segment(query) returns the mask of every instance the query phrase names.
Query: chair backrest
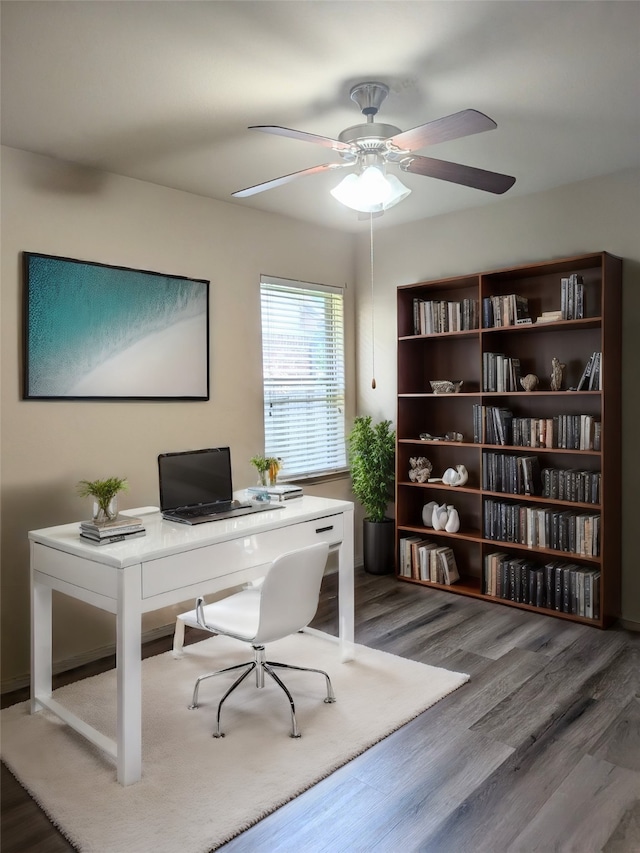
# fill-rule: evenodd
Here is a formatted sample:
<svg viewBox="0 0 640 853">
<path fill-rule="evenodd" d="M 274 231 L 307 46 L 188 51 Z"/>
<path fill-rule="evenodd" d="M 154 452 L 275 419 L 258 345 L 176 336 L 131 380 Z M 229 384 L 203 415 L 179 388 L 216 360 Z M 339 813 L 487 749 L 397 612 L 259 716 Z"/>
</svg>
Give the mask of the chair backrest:
<svg viewBox="0 0 640 853">
<path fill-rule="evenodd" d="M 317 610 L 321 585 L 329 550 L 327 543 L 317 543 L 310 546 L 279 556 L 272 564 L 267 572 L 261 589 L 259 626 L 253 642 L 257 644 L 267 643 L 294 633 L 307 626 L 314 616 Z"/>
</svg>

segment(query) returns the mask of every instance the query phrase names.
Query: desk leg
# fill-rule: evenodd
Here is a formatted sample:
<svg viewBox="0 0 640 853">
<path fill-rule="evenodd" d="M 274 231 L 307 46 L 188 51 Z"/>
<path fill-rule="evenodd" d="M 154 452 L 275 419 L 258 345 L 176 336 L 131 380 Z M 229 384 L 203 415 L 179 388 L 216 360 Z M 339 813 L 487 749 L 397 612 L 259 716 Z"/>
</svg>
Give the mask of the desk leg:
<svg viewBox="0 0 640 853">
<path fill-rule="evenodd" d="M 354 532 L 353 510 L 344 512 L 344 529 L 342 542 L 339 549 L 339 596 L 338 594 L 340 652 L 342 661 L 345 662 L 353 659 L 355 655 L 354 642 Z"/>
<path fill-rule="evenodd" d="M 52 591 L 50 587 L 38 582 L 37 575 L 32 568 L 31 573 L 31 689 L 30 712 L 35 713 L 44 707 L 37 701 L 37 697 L 50 698 L 52 693 Z"/>
<path fill-rule="evenodd" d="M 142 702 L 141 669 L 141 565 L 128 567 L 118 572 L 118 599 L 116 640 L 117 692 L 117 779 L 123 785 L 133 784 L 141 778 L 142 765 L 141 748 Z"/>
</svg>

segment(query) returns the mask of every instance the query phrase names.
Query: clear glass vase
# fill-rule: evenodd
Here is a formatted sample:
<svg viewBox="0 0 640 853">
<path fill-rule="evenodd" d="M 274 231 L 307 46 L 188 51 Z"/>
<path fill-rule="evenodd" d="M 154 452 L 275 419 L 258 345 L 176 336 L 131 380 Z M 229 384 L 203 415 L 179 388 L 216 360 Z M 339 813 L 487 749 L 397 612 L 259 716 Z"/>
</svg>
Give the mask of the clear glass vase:
<svg viewBox="0 0 640 853">
<path fill-rule="evenodd" d="M 102 505 L 95 499 L 93 500 L 92 513 L 92 520 L 98 524 L 114 520 L 117 516 L 118 512 L 118 500 L 116 495 L 106 505 Z"/>
</svg>

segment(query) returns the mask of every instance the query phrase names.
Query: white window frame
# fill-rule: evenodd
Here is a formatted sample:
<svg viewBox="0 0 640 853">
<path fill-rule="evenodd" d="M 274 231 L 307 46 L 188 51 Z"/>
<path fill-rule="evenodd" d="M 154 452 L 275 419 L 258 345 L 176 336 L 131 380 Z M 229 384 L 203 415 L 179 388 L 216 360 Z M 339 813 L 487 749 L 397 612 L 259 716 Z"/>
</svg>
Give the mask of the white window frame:
<svg viewBox="0 0 640 853">
<path fill-rule="evenodd" d="M 341 287 L 297 281 L 262 275 L 260 279 L 263 373 L 265 456 L 280 457 L 283 461 L 279 477 L 285 481 L 326 476 L 347 470 L 345 432 L 345 420 L 344 291 Z"/>
</svg>

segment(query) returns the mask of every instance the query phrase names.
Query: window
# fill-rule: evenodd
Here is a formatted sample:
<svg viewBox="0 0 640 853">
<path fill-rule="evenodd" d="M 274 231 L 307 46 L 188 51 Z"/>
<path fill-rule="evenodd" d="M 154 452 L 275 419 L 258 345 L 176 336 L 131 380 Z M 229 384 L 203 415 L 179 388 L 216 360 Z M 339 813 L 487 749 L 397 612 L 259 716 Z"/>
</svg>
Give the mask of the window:
<svg viewBox="0 0 640 853">
<path fill-rule="evenodd" d="M 265 439 L 265 455 L 283 458 L 282 477 L 289 478 L 318 475 L 344 469 L 346 465 L 344 412 L 345 404 L 343 294 L 340 288 L 292 281 L 262 276 L 260 286 L 261 296 Z"/>
</svg>

